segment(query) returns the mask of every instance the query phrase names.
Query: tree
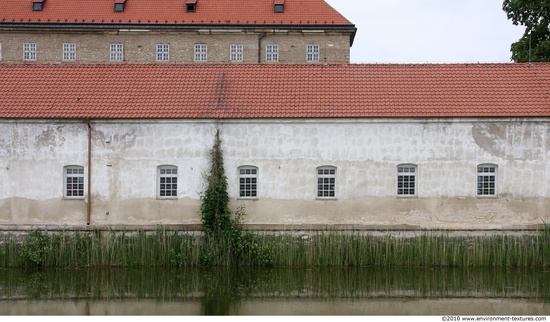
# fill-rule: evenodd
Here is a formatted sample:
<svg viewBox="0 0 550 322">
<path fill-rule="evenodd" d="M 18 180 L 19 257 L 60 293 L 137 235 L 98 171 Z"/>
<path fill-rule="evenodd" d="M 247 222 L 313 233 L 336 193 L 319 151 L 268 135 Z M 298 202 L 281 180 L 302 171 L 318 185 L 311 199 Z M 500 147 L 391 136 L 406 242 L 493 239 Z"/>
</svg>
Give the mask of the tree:
<svg viewBox="0 0 550 322">
<path fill-rule="evenodd" d="M 550 0 L 504 0 L 502 8 L 507 14 L 508 19 L 512 20 L 514 25 L 521 25 L 526 27 L 524 35 L 516 42 L 511 45 L 512 60 L 516 62 L 550 62 Z"/>
</svg>

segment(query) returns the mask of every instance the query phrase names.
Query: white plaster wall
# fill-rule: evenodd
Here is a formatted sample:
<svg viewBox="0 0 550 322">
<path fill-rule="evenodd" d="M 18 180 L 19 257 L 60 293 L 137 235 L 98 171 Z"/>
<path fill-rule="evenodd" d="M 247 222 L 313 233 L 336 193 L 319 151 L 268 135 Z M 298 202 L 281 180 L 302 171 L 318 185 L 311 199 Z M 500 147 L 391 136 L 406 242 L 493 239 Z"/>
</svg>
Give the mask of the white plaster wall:
<svg viewBox="0 0 550 322">
<path fill-rule="evenodd" d="M 199 224 L 200 192 L 204 190 L 204 178 L 216 128 L 220 128 L 232 206 L 246 205 L 247 223 L 282 227 L 293 225 L 405 225 L 422 228 L 523 228 L 549 221 L 548 205 L 550 127 L 545 119 L 499 119 L 485 120 L 445 119 L 347 119 L 323 120 L 242 120 L 226 121 L 190 120 L 92 121 L 91 224 Z M 2 121 L 0 127 L 0 224 L 52 224 L 81 225 L 86 223 L 86 204 L 87 200 L 63 200 L 63 165 L 83 165 L 87 176 L 87 129 L 85 122 L 24 122 Z M 489 162 L 498 166 L 498 196 L 494 198 L 477 198 L 476 193 L 476 165 Z M 155 197 L 158 165 L 174 165 L 178 167 L 178 199 L 162 200 Z M 238 199 L 238 166 L 253 165 L 259 168 L 259 197 L 254 200 Z M 336 200 L 316 200 L 316 167 L 325 165 L 337 167 Z M 404 163 L 417 165 L 417 196 L 410 198 L 396 197 L 396 166 Z"/>
</svg>

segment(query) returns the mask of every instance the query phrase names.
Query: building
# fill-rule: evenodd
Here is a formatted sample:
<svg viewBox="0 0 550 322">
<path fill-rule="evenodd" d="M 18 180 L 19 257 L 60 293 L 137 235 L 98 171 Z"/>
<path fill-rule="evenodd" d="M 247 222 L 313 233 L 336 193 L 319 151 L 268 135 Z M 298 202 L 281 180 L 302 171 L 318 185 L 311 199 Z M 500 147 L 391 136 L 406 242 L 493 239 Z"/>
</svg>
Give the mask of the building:
<svg viewBox="0 0 550 322">
<path fill-rule="evenodd" d="M 363 65 L 270 65 L 260 64 L 224 65 L 100 64 L 80 65 L 4 64 L 0 66 L 0 225 L 118 226 L 199 225 L 200 193 L 205 190 L 204 175 L 216 131 L 220 129 L 232 207 L 245 205 L 246 223 L 268 229 L 347 228 L 362 229 L 529 229 L 550 222 L 550 64 Z"/>
<path fill-rule="evenodd" d="M 162 63 L 166 64 L 243 63 L 323 64 L 348 63 L 350 50 L 356 31 L 355 26 L 322 0 L 126 0 L 69 1 L 65 0 L 1 0 L 0 5 L 0 62 L 5 63 L 51 63 L 68 64 L 99 63 Z"/>
</svg>

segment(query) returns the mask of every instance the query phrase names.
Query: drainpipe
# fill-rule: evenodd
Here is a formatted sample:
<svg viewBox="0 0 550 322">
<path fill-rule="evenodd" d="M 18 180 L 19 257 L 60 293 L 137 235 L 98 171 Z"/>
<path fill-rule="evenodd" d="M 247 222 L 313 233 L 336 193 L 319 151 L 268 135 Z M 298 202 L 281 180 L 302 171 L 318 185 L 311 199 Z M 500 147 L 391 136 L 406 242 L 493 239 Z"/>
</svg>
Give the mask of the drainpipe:
<svg viewBox="0 0 550 322">
<path fill-rule="evenodd" d="M 92 203 L 91 196 L 91 140 L 91 130 L 90 119 L 87 119 L 86 121 L 88 133 L 88 156 L 87 154 L 88 160 L 88 172 L 87 189 L 88 193 L 87 212 L 87 225 L 90 225 L 91 219 L 91 201 Z"/>
<path fill-rule="evenodd" d="M 261 63 L 261 43 L 262 37 L 263 39 L 266 35 L 265 31 L 261 36 L 258 37 L 258 63 Z"/>
</svg>

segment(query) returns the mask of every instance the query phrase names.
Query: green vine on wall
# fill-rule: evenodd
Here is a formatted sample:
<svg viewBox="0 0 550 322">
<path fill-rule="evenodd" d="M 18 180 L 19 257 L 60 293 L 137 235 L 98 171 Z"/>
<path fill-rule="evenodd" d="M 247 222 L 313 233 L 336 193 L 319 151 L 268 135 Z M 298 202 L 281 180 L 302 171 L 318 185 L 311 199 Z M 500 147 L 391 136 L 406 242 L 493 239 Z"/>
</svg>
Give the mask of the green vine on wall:
<svg viewBox="0 0 550 322">
<path fill-rule="evenodd" d="M 223 151 L 221 147 L 220 130 L 217 128 L 213 147 L 210 152 L 210 171 L 206 177 L 207 186 L 206 190 L 201 197 L 202 202 L 201 207 L 201 219 L 209 244 L 213 244 L 219 247 L 226 247 L 232 263 L 250 265 L 271 266 L 273 262 L 273 251 L 271 247 L 260 246 L 255 235 L 250 231 L 245 230 L 242 224 L 242 218 L 245 216 L 244 207 L 239 207 L 233 216 L 229 206 L 230 199 L 227 189 L 227 178 L 225 174 Z M 205 266 L 210 263 L 210 257 L 207 253 L 203 254 Z"/>
<path fill-rule="evenodd" d="M 201 197 L 202 201 L 201 208 L 201 217 L 204 228 L 208 237 L 213 238 L 221 238 L 226 237 L 231 230 L 234 223 L 231 219 L 231 211 L 229 207 L 229 195 L 227 189 L 227 177 L 225 176 L 223 152 L 221 146 L 220 131 L 217 130 L 213 147 L 210 152 L 211 159 L 210 162 L 210 172 L 207 177 L 207 186 L 206 190 Z"/>
</svg>

